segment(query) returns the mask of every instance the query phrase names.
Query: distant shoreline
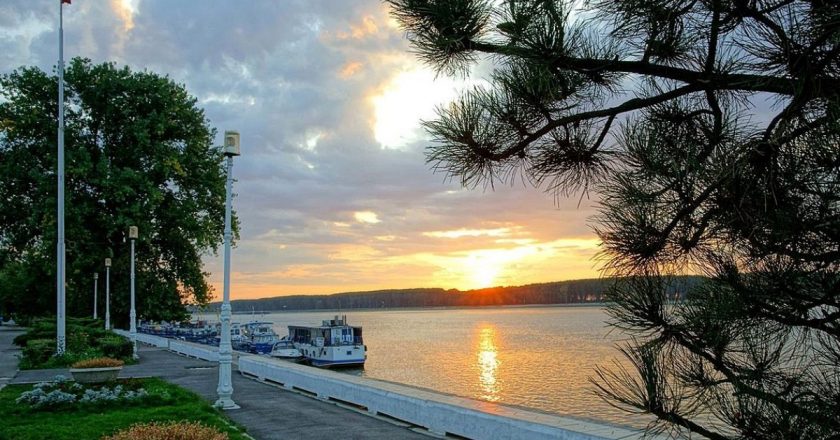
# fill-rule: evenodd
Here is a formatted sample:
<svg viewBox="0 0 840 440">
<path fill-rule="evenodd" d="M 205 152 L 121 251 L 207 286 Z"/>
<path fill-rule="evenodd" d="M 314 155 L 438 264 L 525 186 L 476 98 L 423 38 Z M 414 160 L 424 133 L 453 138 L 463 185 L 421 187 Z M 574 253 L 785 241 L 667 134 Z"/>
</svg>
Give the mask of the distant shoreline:
<svg viewBox="0 0 840 440">
<path fill-rule="evenodd" d="M 535 304 L 497 305 L 475 306 L 443 306 L 409 307 L 369 308 L 335 309 L 320 309 L 266 310 L 244 311 L 232 311 L 232 315 L 249 315 L 253 314 L 260 315 L 280 313 L 306 313 L 321 312 L 333 314 L 345 314 L 358 311 L 416 311 L 439 310 L 462 310 L 485 309 L 539 308 L 570 307 L 598 307 L 602 308 L 607 306 L 609 302 L 590 302 L 586 303 Z M 191 314 L 217 314 L 219 311 L 200 311 L 196 310 Z"/>
</svg>

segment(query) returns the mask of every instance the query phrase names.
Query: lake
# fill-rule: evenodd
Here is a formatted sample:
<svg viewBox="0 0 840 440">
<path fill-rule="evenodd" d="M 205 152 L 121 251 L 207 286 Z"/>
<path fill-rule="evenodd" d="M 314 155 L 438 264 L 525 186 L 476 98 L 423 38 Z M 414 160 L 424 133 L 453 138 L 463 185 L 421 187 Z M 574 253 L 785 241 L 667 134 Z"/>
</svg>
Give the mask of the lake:
<svg viewBox="0 0 840 440">
<path fill-rule="evenodd" d="M 348 373 L 415 386 L 474 399 L 639 427 L 639 417 L 625 414 L 595 396 L 589 380 L 596 365 L 611 365 L 613 359 L 624 361 L 614 345 L 623 335 L 604 324 L 608 317 L 603 308 L 592 306 L 510 307 L 467 309 L 443 309 L 360 311 L 345 311 L 350 325 L 364 326 L 364 339 L 369 353 L 364 370 L 338 370 Z M 326 319 L 331 319 L 336 312 L 284 312 L 255 316 L 259 320 L 272 321 L 278 334 L 287 335 L 287 325 L 315 325 Z M 243 323 L 252 320 L 251 315 L 238 314 L 232 320 Z M 203 314 L 202 319 L 218 320 L 217 315 Z"/>
</svg>

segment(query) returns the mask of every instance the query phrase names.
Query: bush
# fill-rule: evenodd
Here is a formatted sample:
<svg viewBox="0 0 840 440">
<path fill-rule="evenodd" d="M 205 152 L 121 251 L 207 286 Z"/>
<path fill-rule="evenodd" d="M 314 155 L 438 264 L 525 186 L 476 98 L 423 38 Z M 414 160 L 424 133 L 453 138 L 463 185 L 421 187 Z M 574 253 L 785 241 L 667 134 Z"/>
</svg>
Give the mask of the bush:
<svg viewBox="0 0 840 440">
<path fill-rule="evenodd" d="M 15 403 L 27 405 L 34 410 L 49 410 L 66 409 L 80 404 L 89 405 L 106 404 L 110 405 L 116 402 L 129 402 L 133 403 L 143 400 L 148 400 L 149 394 L 145 389 L 138 387 L 138 383 L 129 381 L 124 384 L 120 383 L 113 386 L 87 387 L 79 383 L 67 380 L 64 376 L 56 376 L 52 382 L 41 382 L 34 385 L 32 390 L 23 392 L 15 399 Z"/>
<path fill-rule="evenodd" d="M 55 339 L 31 339 L 22 350 L 22 356 L 32 364 L 38 364 L 47 362 L 50 358 L 55 353 L 56 343 Z"/>
<path fill-rule="evenodd" d="M 136 424 L 128 429 L 119 432 L 110 437 L 103 437 L 103 440 L 228 440 L 229 436 L 225 433 L 220 432 L 214 428 L 203 425 L 197 422 L 173 422 L 163 423 L 154 422 L 143 424 Z"/>
<path fill-rule="evenodd" d="M 133 346 L 130 340 L 117 335 L 113 335 L 111 336 L 105 336 L 98 339 L 97 343 L 103 354 L 108 357 L 120 359 L 121 358 L 130 358 L 133 354 Z"/>
<path fill-rule="evenodd" d="M 87 359 L 76 362 L 72 364 L 72 368 L 78 369 L 89 368 L 97 368 L 120 367 L 124 365 L 124 361 L 107 357 L 100 357 L 102 358 Z"/>
<path fill-rule="evenodd" d="M 46 319 L 34 319 L 32 326 L 28 332 L 18 336 L 14 339 L 14 343 L 23 348 L 20 369 L 49 368 L 55 368 L 64 367 L 81 360 L 102 357 L 121 359 L 128 361 L 132 359 L 133 349 L 131 342 L 124 338 L 110 331 L 105 330 L 103 321 L 86 318 L 68 318 L 66 324 L 66 352 L 61 356 L 53 356 L 55 348 L 56 324 L 54 318 Z M 37 342 L 36 347 L 29 347 L 34 341 L 53 341 L 48 344 Z"/>
<path fill-rule="evenodd" d="M 50 329 L 38 328 L 34 327 L 25 333 L 21 334 L 17 336 L 13 339 L 14 344 L 22 347 L 26 347 L 29 341 L 37 339 L 50 339 L 55 338 L 56 334 L 55 328 Z"/>
</svg>

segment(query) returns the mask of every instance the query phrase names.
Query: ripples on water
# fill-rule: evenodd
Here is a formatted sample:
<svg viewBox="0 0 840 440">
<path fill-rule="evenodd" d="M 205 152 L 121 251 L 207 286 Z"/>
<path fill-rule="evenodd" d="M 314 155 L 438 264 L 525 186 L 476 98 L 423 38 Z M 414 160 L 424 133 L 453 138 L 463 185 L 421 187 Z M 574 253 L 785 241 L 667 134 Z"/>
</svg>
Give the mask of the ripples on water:
<svg viewBox="0 0 840 440">
<path fill-rule="evenodd" d="M 582 306 L 578 307 L 510 307 L 506 308 L 346 311 L 349 324 L 363 326 L 365 342 L 368 348 L 368 359 L 364 370 L 348 372 L 490 402 L 532 408 L 548 412 L 639 426 L 639 419 L 620 412 L 594 396 L 589 380 L 596 365 L 609 365 L 620 356 L 614 345 L 621 335 L 605 326 L 606 314 L 601 307 Z M 314 325 L 332 317 L 336 312 L 290 312 L 259 315 L 257 319 L 271 321 L 279 335 L 287 335 L 287 325 Z M 234 321 L 245 322 L 252 318 L 248 315 L 234 315 Z"/>
</svg>

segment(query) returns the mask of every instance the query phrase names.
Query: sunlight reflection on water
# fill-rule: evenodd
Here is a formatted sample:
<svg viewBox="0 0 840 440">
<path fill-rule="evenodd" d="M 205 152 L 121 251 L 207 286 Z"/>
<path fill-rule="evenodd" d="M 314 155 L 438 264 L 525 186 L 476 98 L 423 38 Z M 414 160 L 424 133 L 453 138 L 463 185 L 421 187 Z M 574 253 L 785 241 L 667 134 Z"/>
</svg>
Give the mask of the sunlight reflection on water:
<svg viewBox="0 0 840 440">
<path fill-rule="evenodd" d="M 493 402 L 498 401 L 500 390 L 496 379 L 497 369 L 499 365 L 499 361 L 497 358 L 497 350 L 494 344 L 495 329 L 491 326 L 485 326 L 480 331 L 478 350 L 478 365 L 480 369 L 480 381 L 482 389 L 484 393 L 480 398 Z"/>
<path fill-rule="evenodd" d="M 588 380 L 597 365 L 610 366 L 614 358 L 624 363 L 614 345 L 621 335 L 618 331 L 610 333 L 605 323 L 607 316 L 601 307 L 582 306 L 578 307 L 512 307 L 469 309 L 432 309 L 416 310 L 344 311 L 351 325 L 362 325 L 369 357 L 364 370 L 349 370 L 344 372 L 415 386 L 489 402 L 526 407 L 553 413 L 603 420 L 627 425 L 642 426 L 647 422 L 619 411 L 597 398 Z M 287 335 L 287 325 L 315 325 L 335 315 L 335 311 L 274 313 L 256 316 L 260 320 L 272 321 L 279 335 Z M 234 321 L 247 322 L 253 318 L 249 315 L 234 315 Z"/>
</svg>

